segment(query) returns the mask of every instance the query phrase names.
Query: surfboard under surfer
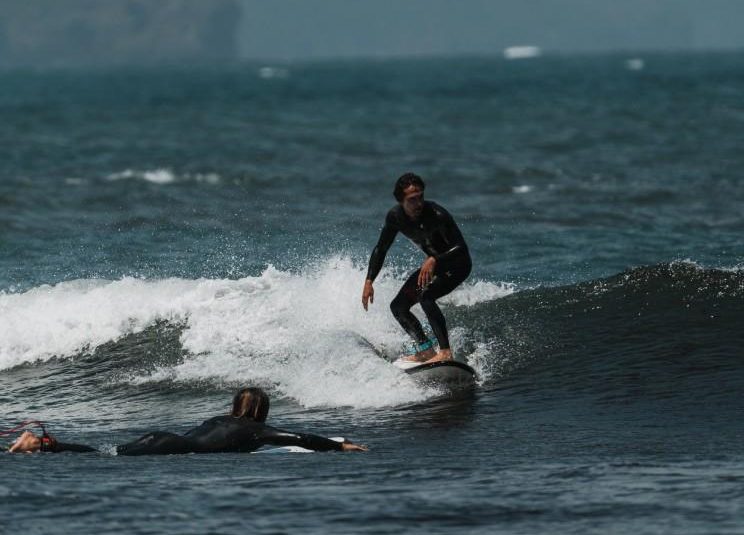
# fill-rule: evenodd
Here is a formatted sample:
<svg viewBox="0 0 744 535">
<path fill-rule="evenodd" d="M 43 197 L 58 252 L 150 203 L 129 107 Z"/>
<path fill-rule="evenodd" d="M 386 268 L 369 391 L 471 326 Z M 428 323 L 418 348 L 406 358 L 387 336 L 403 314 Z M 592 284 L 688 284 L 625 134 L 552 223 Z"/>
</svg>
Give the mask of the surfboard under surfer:
<svg viewBox="0 0 744 535">
<path fill-rule="evenodd" d="M 378 242 L 372 253 L 362 295 L 362 305 L 366 311 L 369 303 L 375 302 L 373 284 L 382 267 L 388 250 L 399 232 L 416 244 L 427 256 L 419 269 L 411 273 L 390 305 L 394 317 L 417 344 L 417 352 L 403 359 L 414 362 L 435 362 L 453 359 L 445 318 L 435 300 L 450 293 L 468 277 L 472 268 L 472 262 L 467 245 L 452 216 L 442 207 L 434 202 L 424 200 L 425 183 L 421 177 L 413 173 L 407 173 L 398 178 L 393 193 L 397 203 L 387 214 Z M 410 310 L 417 302 L 421 305 L 439 345 L 439 352 L 435 351 L 420 322 Z"/>
</svg>

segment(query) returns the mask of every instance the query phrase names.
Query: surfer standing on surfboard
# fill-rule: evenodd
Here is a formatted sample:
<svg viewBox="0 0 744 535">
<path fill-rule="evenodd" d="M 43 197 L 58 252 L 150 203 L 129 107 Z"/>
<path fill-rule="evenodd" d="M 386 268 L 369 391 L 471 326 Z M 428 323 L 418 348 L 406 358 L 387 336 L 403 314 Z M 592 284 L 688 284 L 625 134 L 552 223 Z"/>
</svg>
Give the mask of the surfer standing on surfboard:
<svg viewBox="0 0 744 535">
<path fill-rule="evenodd" d="M 373 283 L 382 268 L 385 257 L 398 232 L 402 233 L 420 248 L 428 256 L 421 266 L 410 275 L 390 305 L 391 311 L 396 319 L 417 344 L 417 352 L 402 359 L 413 362 L 433 362 L 451 360 L 452 356 L 445 319 L 435 300 L 448 294 L 467 278 L 472 268 L 472 263 L 467 245 L 452 216 L 442 207 L 434 202 L 424 200 L 425 182 L 416 174 L 406 173 L 397 180 L 394 190 L 394 196 L 399 203 L 388 212 L 377 244 L 372 253 L 362 295 L 362 303 L 365 310 L 374 299 Z M 409 310 L 419 302 L 439 343 L 439 351 L 435 352 L 432 343 L 427 337 L 419 321 Z"/>
</svg>

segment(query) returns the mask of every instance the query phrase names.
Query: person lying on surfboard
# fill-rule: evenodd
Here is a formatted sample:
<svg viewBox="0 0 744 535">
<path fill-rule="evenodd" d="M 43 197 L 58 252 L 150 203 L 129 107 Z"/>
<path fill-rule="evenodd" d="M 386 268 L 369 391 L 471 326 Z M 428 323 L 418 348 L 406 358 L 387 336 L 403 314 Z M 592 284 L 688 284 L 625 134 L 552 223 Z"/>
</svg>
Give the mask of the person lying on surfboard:
<svg viewBox="0 0 744 535">
<path fill-rule="evenodd" d="M 355 444 L 349 441 L 340 442 L 316 435 L 289 432 L 278 429 L 265 424 L 269 409 L 269 398 L 261 388 L 243 388 L 237 392 L 233 399 L 232 412 L 228 415 L 213 417 L 182 435 L 159 431 L 151 432 L 134 441 L 116 448 L 118 455 L 142 455 L 165 454 L 242 452 L 251 452 L 265 445 L 284 446 L 297 446 L 316 451 L 368 451 L 367 447 Z M 87 446 L 60 443 L 48 434 L 40 422 L 30 421 L 40 425 L 45 434 L 39 437 L 28 431 L 24 432 L 9 449 L 9 453 L 31 453 L 39 451 L 54 452 L 71 451 L 84 452 L 97 451 Z"/>
<path fill-rule="evenodd" d="M 413 362 L 433 362 L 451 360 L 452 356 L 445 319 L 435 300 L 449 294 L 467 278 L 471 271 L 472 263 L 467 245 L 452 216 L 442 207 L 434 202 L 424 200 L 425 183 L 420 176 L 407 172 L 397 180 L 393 194 L 398 203 L 388 212 L 377 244 L 372 253 L 362 295 L 362 305 L 366 311 L 369 303 L 374 303 L 374 292 L 373 283 L 383 265 L 385 257 L 398 232 L 407 237 L 427 255 L 422 265 L 408 277 L 390 306 L 394 317 L 417 344 L 417 352 L 402 359 Z M 439 345 L 439 352 L 434 350 L 432 341 L 428 339 L 420 322 L 409 310 L 417 303 L 421 305 Z"/>
</svg>

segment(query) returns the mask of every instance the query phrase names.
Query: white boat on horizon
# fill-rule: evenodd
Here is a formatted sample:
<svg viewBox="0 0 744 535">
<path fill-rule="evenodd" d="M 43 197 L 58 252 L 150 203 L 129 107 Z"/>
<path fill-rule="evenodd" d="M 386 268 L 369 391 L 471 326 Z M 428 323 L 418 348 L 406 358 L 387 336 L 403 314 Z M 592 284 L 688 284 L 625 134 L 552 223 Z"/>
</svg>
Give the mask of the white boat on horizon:
<svg viewBox="0 0 744 535">
<path fill-rule="evenodd" d="M 508 60 L 533 58 L 538 57 L 543 53 L 540 47 L 530 45 L 528 46 L 513 46 L 505 48 L 503 51 L 504 58 Z"/>
</svg>

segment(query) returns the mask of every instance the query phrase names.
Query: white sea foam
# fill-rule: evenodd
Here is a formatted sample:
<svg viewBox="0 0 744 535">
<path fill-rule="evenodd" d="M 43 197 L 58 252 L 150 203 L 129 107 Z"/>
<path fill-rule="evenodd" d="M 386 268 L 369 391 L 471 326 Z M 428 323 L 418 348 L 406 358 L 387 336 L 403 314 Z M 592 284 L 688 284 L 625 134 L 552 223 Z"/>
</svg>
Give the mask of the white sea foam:
<svg viewBox="0 0 744 535">
<path fill-rule="evenodd" d="M 512 189 L 513 193 L 520 194 L 525 194 L 531 192 L 533 189 L 533 187 L 528 185 L 521 185 L 517 186 L 514 186 Z"/>
<path fill-rule="evenodd" d="M 217 184 L 220 180 L 220 176 L 215 173 L 207 173 L 185 174 L 177 175 L 172 170 L 165 168 L 150 170 L 137 170 L 127 169 L 121 172 L 114 173 L 107 175 L 106 179 L 111 181 L 124 180 L 141 180 L 155 184 L 165 185 L 180 181 L 188 182 L 190 181 L 211 184 Z"/>
<path fill-rule="evenodd" d="M 0 369 L 57 356 L 71 356 L 144 329 L 160 320 L 185 325 L 179 341 L 190 356 L 181 364 L 159 368 L 151 374 L 131 376 L 125 380 L 138 383 L 167 379 L 177 381 L 209 380 L 268 383 L 306 406 L 383 406 L 413 403 L 436 393 L 418 386 L 379 357 L 359 339 L 364 338 L 377 348 L 399 348 L 405 337 L 389 312 L 388 305 L 402 281 L 391 276 L 383 276 L 375 283 L 376 300 L 365 313 L 359 299 L 365 270 L 344 258 L 335 257 L 295 274 L 268 267 L 260 276 L 236 280 L 184 279 L 147 280 L 128 278 L 115 281 L 83 280 L 38 287 L 24 293 L 0 293 Z M 480 282 L 468 283 L 442 301 L 447 305 L 464 306 L 501 297 L 515 291 L 511 285 Z"/>
<path fill-rule="evenodd" d="M 129 278 L 113 282 L 101 280 L 78 280 L 51 286 L 44 285 L 20 294 L 0 294 L 0 370 L 22 363 L 48 359 L 54 356 L 69 356 L 119 338 L 126 334 L 140 331 L 160 319 L 178 320 L 176 302 L 197 282 L 174 279 L 152 282 Z"/>
<path fill-rule="evenodd" d="M 467 282 L 448 295 L 440 299 L 438 302 L 458 306 L 470 306 L 481 302 L 490 301 L 508 296 L 516 291 L 516 285 L 509 283 L 494 283 L 482 281 L 476 281 L 474 282 Z"/>
<path fill-rule="evenodd" d="M 159 169 L 142 171 L 136 171 L 129 169 L 122 172 L 111 174 L 106 177 L 110 180 L 141 179 L 156 184 L 167 184 L 175 181 L 175 176 L 171 170 L 163 168 Z"/>
<path fill-rule="evenodd" d="M 152 183 L 159 184 L 166 184 L 171 183 L 175 181 L 175 176 L 170 170 L 166 169 L 158 169 L 151 171 L 146 171 L 142 173 L 142 178 L 147 181 Z"/>
</svg>

